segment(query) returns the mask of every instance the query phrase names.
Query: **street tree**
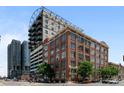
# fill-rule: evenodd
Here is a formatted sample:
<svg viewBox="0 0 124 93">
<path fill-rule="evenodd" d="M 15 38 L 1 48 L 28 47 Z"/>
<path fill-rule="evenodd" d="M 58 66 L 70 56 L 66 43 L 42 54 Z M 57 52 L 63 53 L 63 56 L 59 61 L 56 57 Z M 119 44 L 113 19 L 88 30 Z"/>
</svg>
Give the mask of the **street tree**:
<svg viewBox="0 0 124 93">
<path fill-rule="evenodd" d="M 117 70 L 119 69 L 114 66 L 107 66 L 105 67 L 101 67 L 103 68 L 99 69 L 100 74 L 103 80 L 104 79 L 110 79 L 114 76 L 118 75 L 119 70 Z"/>
<path fill-rule="evenodd" d="M 37 69 L 37 74 L 44 79 L 49 79 L 51 82 L 52 79 L 55 75 L 53 68 L 51 68 L 51 65 L 46 63 L 42 63 L 44 64 L 40 64 Z"/>
<path fill-rule="evenodd" d="M 80 62 L 78 66 L 78 74 L 81 78 L 82 81 L 84 81 L 86 77 L 89 78 L 89 77 L 92 73 L 92 63 L 87 61 L 82 61 L 84 62 Z"/>
</svg>

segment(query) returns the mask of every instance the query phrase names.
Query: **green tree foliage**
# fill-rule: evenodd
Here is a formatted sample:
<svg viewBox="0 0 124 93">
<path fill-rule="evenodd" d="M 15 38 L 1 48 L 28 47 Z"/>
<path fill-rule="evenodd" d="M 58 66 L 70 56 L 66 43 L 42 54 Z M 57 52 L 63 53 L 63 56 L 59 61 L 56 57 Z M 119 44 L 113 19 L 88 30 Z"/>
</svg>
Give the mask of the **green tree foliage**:
<svg viewBox="0 0 124 93">
<path fill-rule="evenodd" d="M 90 76 L 92 73 L 92 63 L 87 61 L 83 61 L 85 62 L 81 62 L 78 67 L 78 75 L 82 78 L 83 82 L 85 78 Z"/>
<path fill-rule="evenodd" d="M 113 77 L 114 76 L 118 75 L 119 70 L 115 67 L 113 66 L 108 66 L 101 68 L 99 71 L 102 77 L 102 79 L 109 79 Z"/>
<path fill-rule="evenodd" d="M 50 79 L 50 80 L 55 76 L 54 71 L 51 67 L 50 64 L 44 63 L 42 64 L 40 64 L 37 69 L 37 73 L 44 79 Z"/>
</svg>

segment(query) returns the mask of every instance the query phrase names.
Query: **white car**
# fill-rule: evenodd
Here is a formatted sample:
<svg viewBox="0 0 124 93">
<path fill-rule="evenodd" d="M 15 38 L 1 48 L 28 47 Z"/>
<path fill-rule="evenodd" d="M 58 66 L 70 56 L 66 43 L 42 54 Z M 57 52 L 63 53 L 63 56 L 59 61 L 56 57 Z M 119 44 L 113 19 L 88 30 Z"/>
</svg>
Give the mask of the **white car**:
<svg viewBox="0 0 124 93">
<path fill-rule="evenodd" d="M 109 84 L 118 84 L 120 82 L 117 80 L 111 80 L 110 79 Z"/>
</svg>

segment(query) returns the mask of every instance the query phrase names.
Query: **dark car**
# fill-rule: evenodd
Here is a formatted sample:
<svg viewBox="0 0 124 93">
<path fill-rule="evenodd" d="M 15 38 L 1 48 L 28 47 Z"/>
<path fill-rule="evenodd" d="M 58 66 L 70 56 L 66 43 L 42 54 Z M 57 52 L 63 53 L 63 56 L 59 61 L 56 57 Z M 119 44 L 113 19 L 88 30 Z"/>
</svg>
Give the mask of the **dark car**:
<svg viewBox="0 0 124 93">
<path fill-rule="evenodd" d="M 102 80 L 102 83 L 109 83 L 109 80 Z"/>
</svg>

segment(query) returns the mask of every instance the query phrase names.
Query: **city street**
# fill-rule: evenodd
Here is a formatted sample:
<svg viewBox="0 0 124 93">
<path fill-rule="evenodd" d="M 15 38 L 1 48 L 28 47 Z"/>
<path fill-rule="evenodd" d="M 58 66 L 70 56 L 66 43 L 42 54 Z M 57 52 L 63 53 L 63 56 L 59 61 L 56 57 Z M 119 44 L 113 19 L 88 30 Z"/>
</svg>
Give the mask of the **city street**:
<svg viewBox="0 0 124 93">
<path fill-rule="evenodd" d="M 92 83 L 84 84 L 70 83 L 72 82 L 64 83 L 33 83 L 21 81 L 14 81 L 10 80 L 8 81 L 0 80 L 0 86 L 124 86 L 124 80 L 119 82 L 119 84 L 104 84 L 99 82 L 97 83 Z"/>
</svg>

